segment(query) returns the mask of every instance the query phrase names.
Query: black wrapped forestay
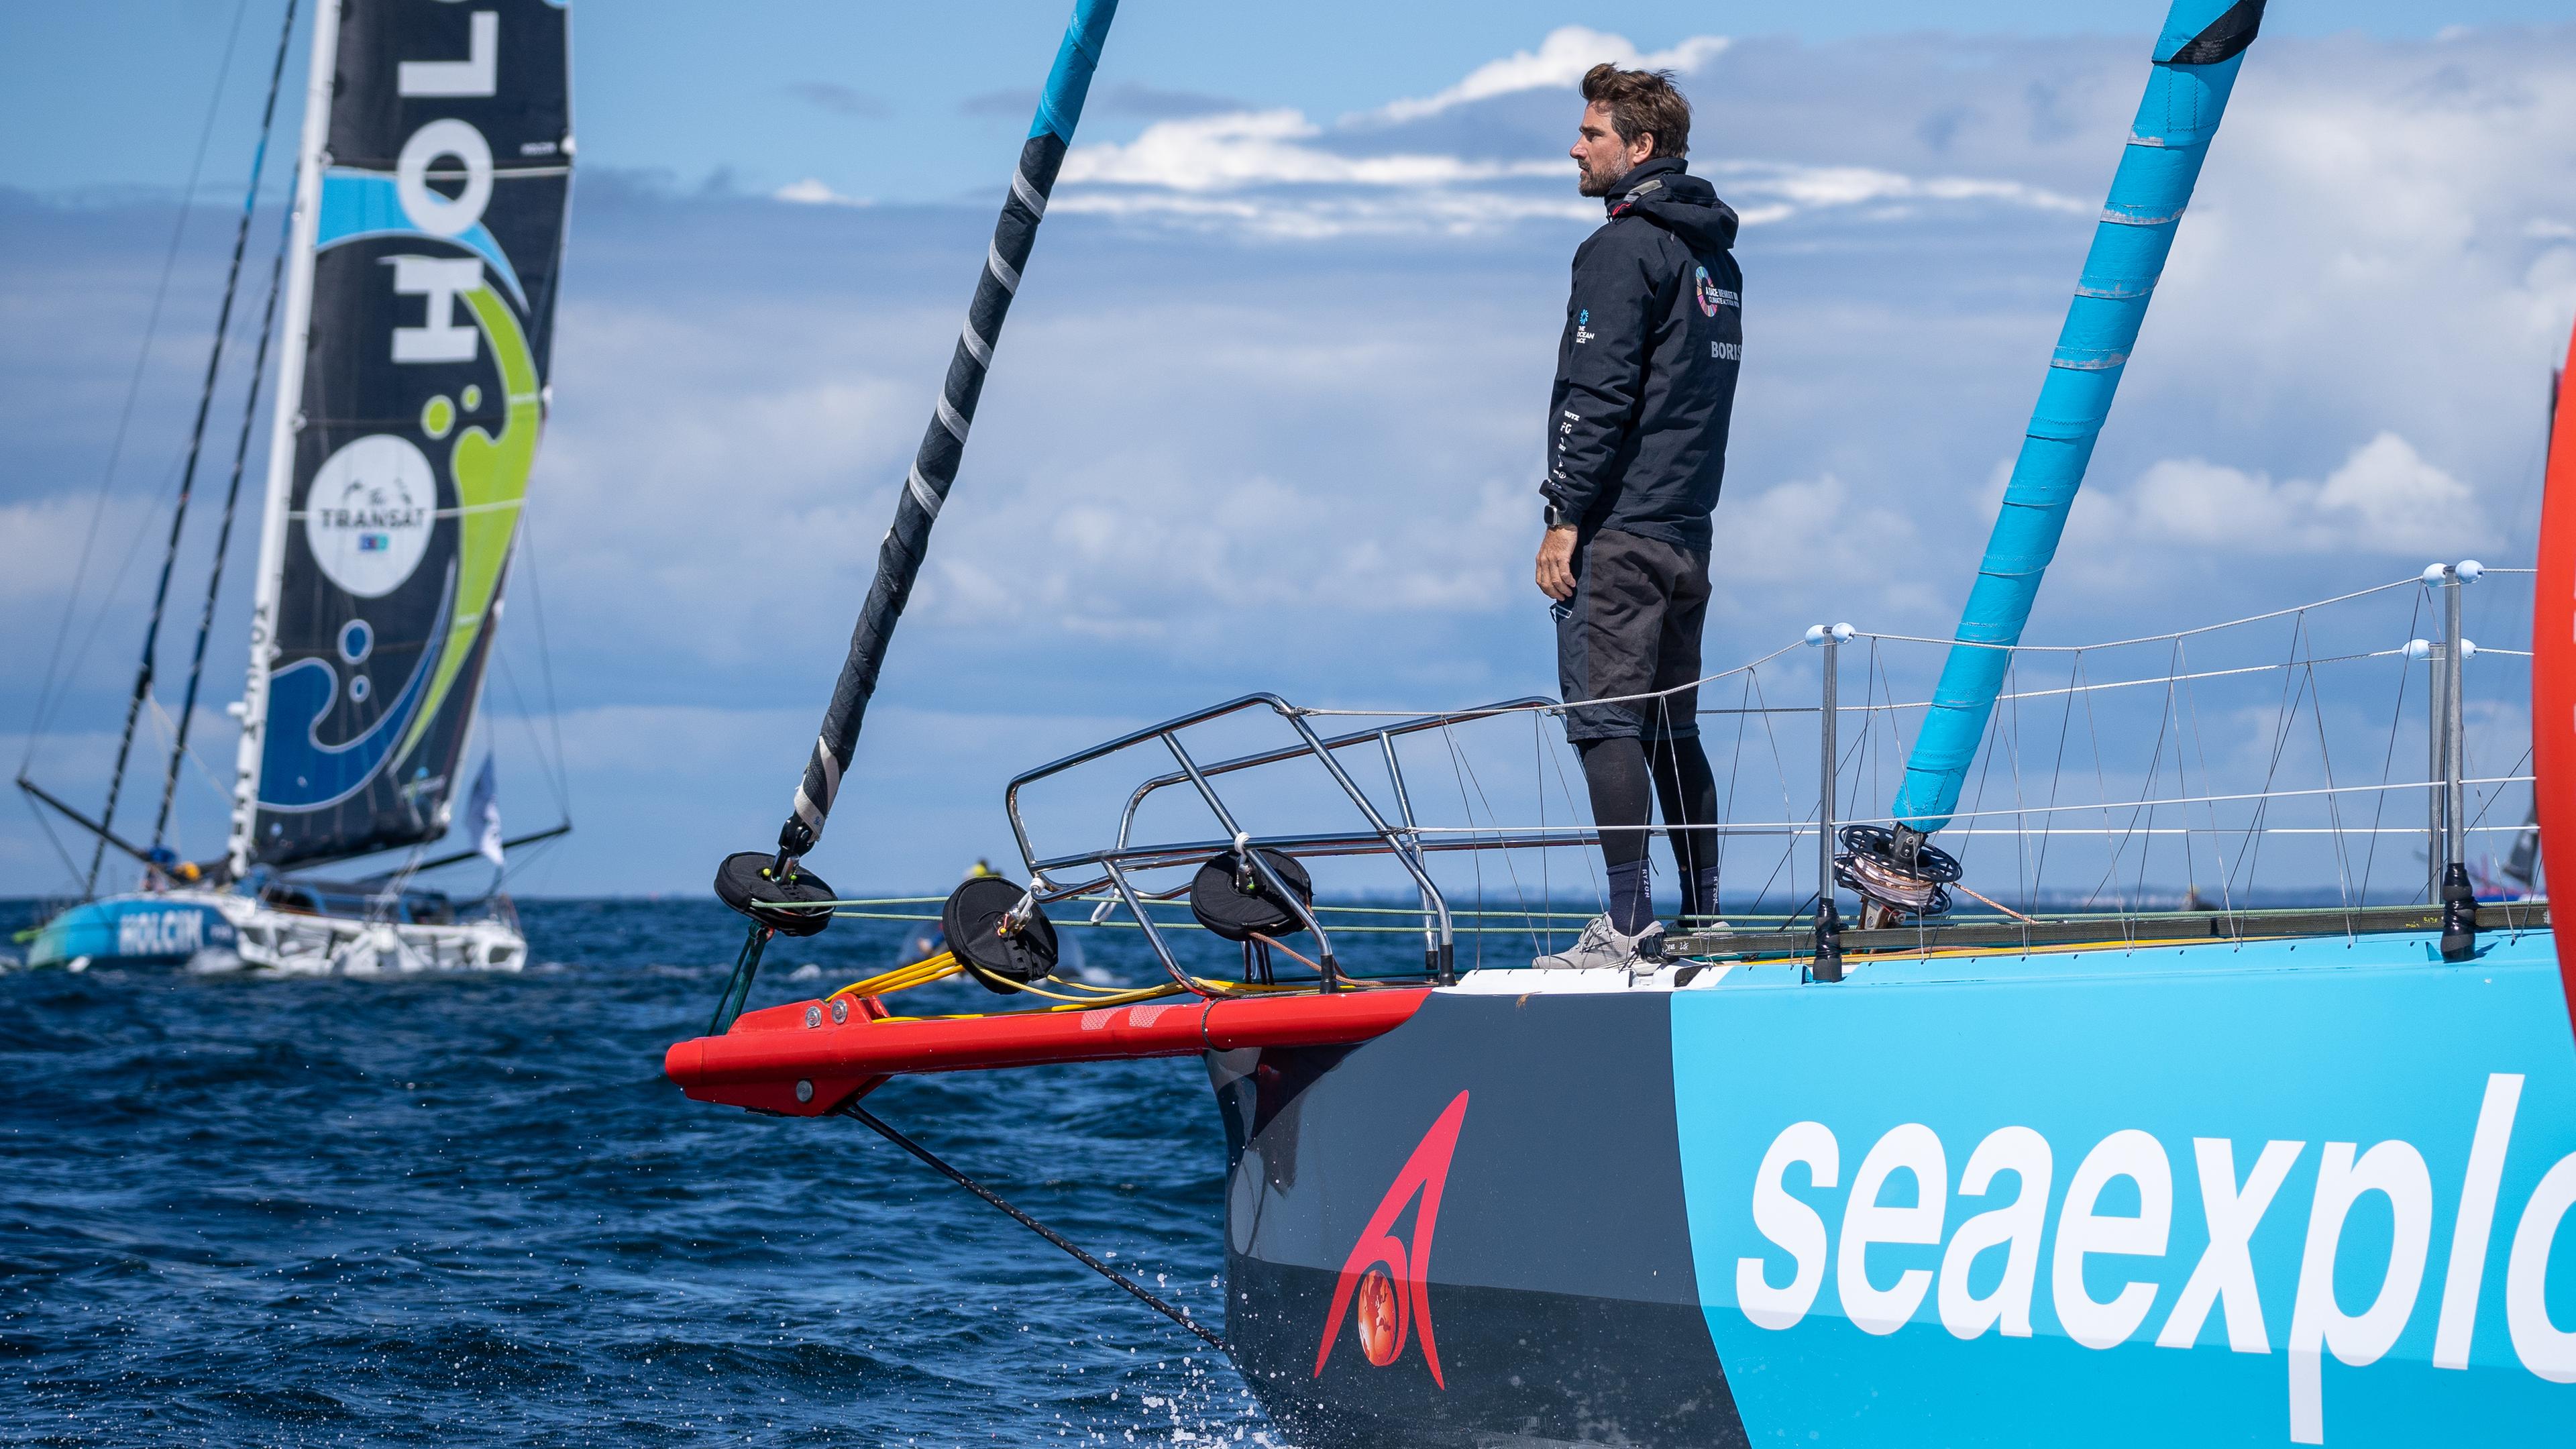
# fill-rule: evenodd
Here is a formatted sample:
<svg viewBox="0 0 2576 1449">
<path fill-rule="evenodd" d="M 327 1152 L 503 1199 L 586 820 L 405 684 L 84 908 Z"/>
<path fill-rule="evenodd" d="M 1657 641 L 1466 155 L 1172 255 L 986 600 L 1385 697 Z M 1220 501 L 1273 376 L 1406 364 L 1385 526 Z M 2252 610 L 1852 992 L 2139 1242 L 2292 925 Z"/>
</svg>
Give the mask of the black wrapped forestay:
<svg viewBox="0 0 2576 1449">
<path fill-rule="evenodd" d="M 928 550 L 931 529 L 955 480 L 990 363 L 1076 125 L 1117 0 L 1078 0 L 1014 173 L 931 420 L 897 501 L 895 518 L 881 544 L 877 567 L 828 708 L 781 832 L 764 891 L 780 902 L 819 898 L 795 862 L 819 841 L 851 757 L 891 639 Z M 742 1001 L 757 965 L 757 942 L 767 929 L 782 929 L 805 914 L 765 910 L 720 869 L 719 895 L 754 918 L 753 937 L 728 989 L 728 1003 Z"/>
<path fill-rule="evenodd" d="M 1017 289 L 1067 144 L 1050 130 L 1027 139 L 933 413 L 897 501 L 895 517 L 880 546 L 879 561 L 821 728 L 779 839 L 780 849 L 791 857 L 805 854 L 819 840 L 875 689 L 890 638 L 908 602 L 941 506 L 953 485 L 998 338 Z"/>
</svg>

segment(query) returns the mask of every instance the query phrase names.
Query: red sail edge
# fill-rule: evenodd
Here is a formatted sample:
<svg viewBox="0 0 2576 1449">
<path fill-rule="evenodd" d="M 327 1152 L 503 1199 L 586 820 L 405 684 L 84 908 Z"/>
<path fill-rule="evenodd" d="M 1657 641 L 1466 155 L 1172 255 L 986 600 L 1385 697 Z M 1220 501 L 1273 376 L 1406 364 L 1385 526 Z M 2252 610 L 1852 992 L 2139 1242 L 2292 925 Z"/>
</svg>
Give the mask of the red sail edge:
<svg viewBox="0 0 2576 1449">
<path fill-rule="evenodd" d="M 2576 335 L 2572 335 L 2566 369 L 2560 373 L 2561 405 L 2554 407 L 2538 549 L 2532 663 L 2532 724 L 2535 784 L 2544 868 L 2561 865 L 2576 882 L 2576 407 L 2563 406 L 2566 377 L 2576 373 Z M 2552 917 L 2571 1029 L 2576 1029 L 2576 919 L 2553 910 Z"/>
</svg>

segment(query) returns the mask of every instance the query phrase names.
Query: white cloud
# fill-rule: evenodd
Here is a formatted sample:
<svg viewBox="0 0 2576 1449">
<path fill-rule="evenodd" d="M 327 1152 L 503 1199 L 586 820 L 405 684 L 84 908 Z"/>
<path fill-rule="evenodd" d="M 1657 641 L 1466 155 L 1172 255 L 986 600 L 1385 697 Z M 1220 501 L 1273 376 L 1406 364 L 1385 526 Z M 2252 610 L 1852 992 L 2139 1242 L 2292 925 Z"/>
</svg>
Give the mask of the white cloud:
<svg viewBox="0 0 2576 1449">
<path fill-rule="evenodd" d="M 1592 66 L 1609 61 L 1625 67 L 1693 72 L 1728 48 L 1731 42 L 1720 36 L 1694 36 L 1667 50 L 1641 53 L 1625 36 L 1566 25 L 1547 34 L 1536 51 L 1522 51 L 1480 65 L 1461 81 L 1429 97 L 1395 100 L 1373 114 L 1376 119 L 1391 122 L 1413 122 L 1462 105 L 1528 90 L 1572 88 Z"/>
<path fill-rule="evenodd" d="M 1881 559 L 1908 551 L 1916 536 L 1913 522 L 1901 513 L 1860 500 L 1842 479 L 1827 472 L 1815 478 L 1781 483 L 1745 497 L 1731 490 L 1721 501 L 1719 517 L 1723 521 L 1712 555 L 1712 573 L 1723 579 L 1770 584 L 1813 581 L 1819 578 L 1859 579 Z"/>
<path fill-rule="evenodd" d="M 1380 194 L 1205 196 L 1153 191 L 1076 193 L 1056 198 L 1050 210 L 1154 221 L 1196 229 L 1231 231 L 1275 240 L 1316 241 L 1358 236 L 1476 235 L 1528 221 L 1591 222 L 1601 215 L 1597 201 L 1464 190 L 1433 190 L 1396 198 Z"/>
<path fill-rule="evenodd" d="M 1298 110 L 1280 109 L 1176 119 L 1152 124 L 1134 142 L 1076 147 L 1067 157 L 1060 176 L 1064 183 L 1109 183 L 1196 192 L 1282 184 L 1330 184 L 1375 187 L 1442 186 L 1514 176 L 1572 174 L 1571 162 L 1472 162 L 1452 155 L 1404 153 L 1356 157 L 1300 143 L 1324 134 Z"/>
<path fill-rule="evenodd" d="M 1529 93 L 1570 87 L 1599 60 L 1694 71 L 1728 48 L 1728 40 L 1703 35 L 1661 52 L 1643 52 L 1623 37 L 1574 26 L 1552 32 L 1539 48 L 1490 62 L 1435 97 L 1402 100 L 1326 127 L 1294 107 L 1195 115 L 1157 121 L 1129 142 L 1077 145 L 1064 163 L 1057 205 L 1063 209 L 1198 230 L 1238 232 L 1275 239 L 1495 233 L 1534 221 L 1598 222 L 1599 208 L 1575 194 L 1572 161 L 1532 142 L 1553 132 L 1540 111 L 1561 102 Z M 1745 144 L 1725 111 L 1711 111 L 1711 129 L 1728 129 L 1726 143 L 1701 145 L 1698 170 L 1716 180 L 1748 227 L 1833 212 L 1861 221 L 1903 220 L 1925 206 L 1992 205 L 2089 216 L 2094 206 L 2024 175 L 1963 175 L 1933 167 L 1905 169 L 1848 158 L 1727 157 L 1719 146 Z M 1461 104 L 1529 95 L 1469 134 L 1438 118 Z"/>
<path fill-rule="evenodd" d="M 2424 459 L 2402 436 L 2385 430 L 2354 449 L 2322 482 L 2295 478 L 2274 481 L 2269 475 L 2194 458 L 2163 460 L 2149 467 L 2125 493 L 2096 489 L 2080 496 L 2076 509 L 2086 517 L 2079 535 L 2090 544 L 2114 548 L 2159 542 L 2232 553 L 2368 553 L 2446 557 L 2499 542 L 2473 491 L 2458 478 Z"/>
<path fill-rule="evenodd" d="M 1716 162 L 1706 170 L 1730 197 L 1772 198 L 1774 204 L 1759 208 L 1738 206 L 1747 224 L 1784 219 L 1799 212 L 1903 201 L 1998 201 L 2037 210 L 2090 216 L 2100 208 L 2043 187 L 2012 180 L 1955 176 L 1913 177 L 1878 168 L 1852 165 L 1818 166 L 1756 161 Z"/>
<path fill-rule="evenodd" d="M 11 562 L 0 570 L 0 601 L 12 602 L 59 599 L 72 583 L 96 505 L 96 500 L 69 494 L 0 505 L 0 539 L 6 539 Z M 133 521 L 128 513 L 122 526 L 114 508 L 99 530 L 104 547 L 93 551 L 93 564 L 122 552 Z M 30 632 L 20 637 L 22 647 L 30 643 Z"/>
<path fill-rule="evenodd" d="M 1285 240 L 1415 233 L 1468 234 L 1498 230 L 1530 220 L 1598 221 L 1600 206 L 1573 193 L 1573 165 L 1566 159 L 1476 160 L 1435 152 L 1351 154 L 1333 148 L 1326 131 L 1293 108 L 1180 118 L 1152 124 L 1132 142 L 1077 146 L 1062 167 L 1060 210 L 1246 231 Z M 1722 161 L 1707 171 L 1738 205 L 1745 225 L 1763 225 L 1806 213 L 1863 207 L 1900 208 L 1906 203 L 1992 203 L 2087 216 L 2094 207 L 2048 189 L 2016 180 L 1942 175 L 1919 177 L 1858 165 L 1805 165 L 1774 161 Z"/>
<path fill-rule="evenodd" d="M 783 202 L 811 205 L 863 206 L 873 204 L 869 199 L 852 197 L 839 193 L 818 178 L 807 177 L 780 187 L 772 193 L 772 199 Z"/>
</svg>

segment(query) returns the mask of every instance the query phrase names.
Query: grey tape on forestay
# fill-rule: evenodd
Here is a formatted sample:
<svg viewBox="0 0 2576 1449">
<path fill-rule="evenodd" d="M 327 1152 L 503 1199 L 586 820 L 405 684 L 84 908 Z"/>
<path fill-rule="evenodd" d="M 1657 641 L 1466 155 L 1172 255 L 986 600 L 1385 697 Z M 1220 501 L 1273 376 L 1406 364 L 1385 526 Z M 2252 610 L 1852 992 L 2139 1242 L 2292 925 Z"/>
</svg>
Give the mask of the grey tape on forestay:
<svg viewBox="0 0 2576 1449">
<path fill-rule="evenodd" d="M 967 441 L 969 426 L 943 394 L 936 400 L 936 413 L 939 421 L 961 444 Z"/>
<path fill-rule="evenodd" d="M 961 342 L 979 365 L 989 367 L 992 359 L 992 349 L 990 344 L 977 334 L 970 317 L 961 327 Z"/>
<path fill-rule="evenodd" d="M 826 793 L 826 807 L 828 810 L 830 800 L 836 797 L 841 784 L 842 766 L 825 740 L 818 736 L 815 756 L 816 762 L 823 774 Z"/>
<path fill-rule="evenodd" d="M 918 505 L 934 519 L 938 514 L 943 500 L 923 479 L 916 466 L 908 473 L 907 488 Z"/>
<path fill-rule="evenodd" d="M 1015 294 L 1020 281 L 1020 273 L 1003 259 L 996 246 L 988 244 L 988 267 L 1006 290 Z"/>
<path fill-rule="evenodd" d="M 1033 213 L 1042 218 L 1047 205 L 1046 198 L 1040 195 L 1028 181 L 1024 174 L 1015 169 L 1011 181 L 1012 191 Z"/>
</svg>

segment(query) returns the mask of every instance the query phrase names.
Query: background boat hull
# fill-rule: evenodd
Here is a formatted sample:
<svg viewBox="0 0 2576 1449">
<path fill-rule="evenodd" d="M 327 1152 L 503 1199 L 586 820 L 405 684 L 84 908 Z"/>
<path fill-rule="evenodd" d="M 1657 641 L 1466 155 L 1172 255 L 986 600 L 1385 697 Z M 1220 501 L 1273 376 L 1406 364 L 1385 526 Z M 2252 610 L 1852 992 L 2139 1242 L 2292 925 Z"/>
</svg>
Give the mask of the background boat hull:
<svg viewBox="0 0 2576 1449">
<path fill-rule="evenodd" d="M 221 910 L 209 900 L 161 894 L 107 897 L 71 907 L 45 922 L 30 945 L 26 964 L 36 967 L 68 965 L 76 961 L 99 966 L 183 964 L 202 951 L 233 952 L 237 947 L 237 931 Z"/>
</svg>

